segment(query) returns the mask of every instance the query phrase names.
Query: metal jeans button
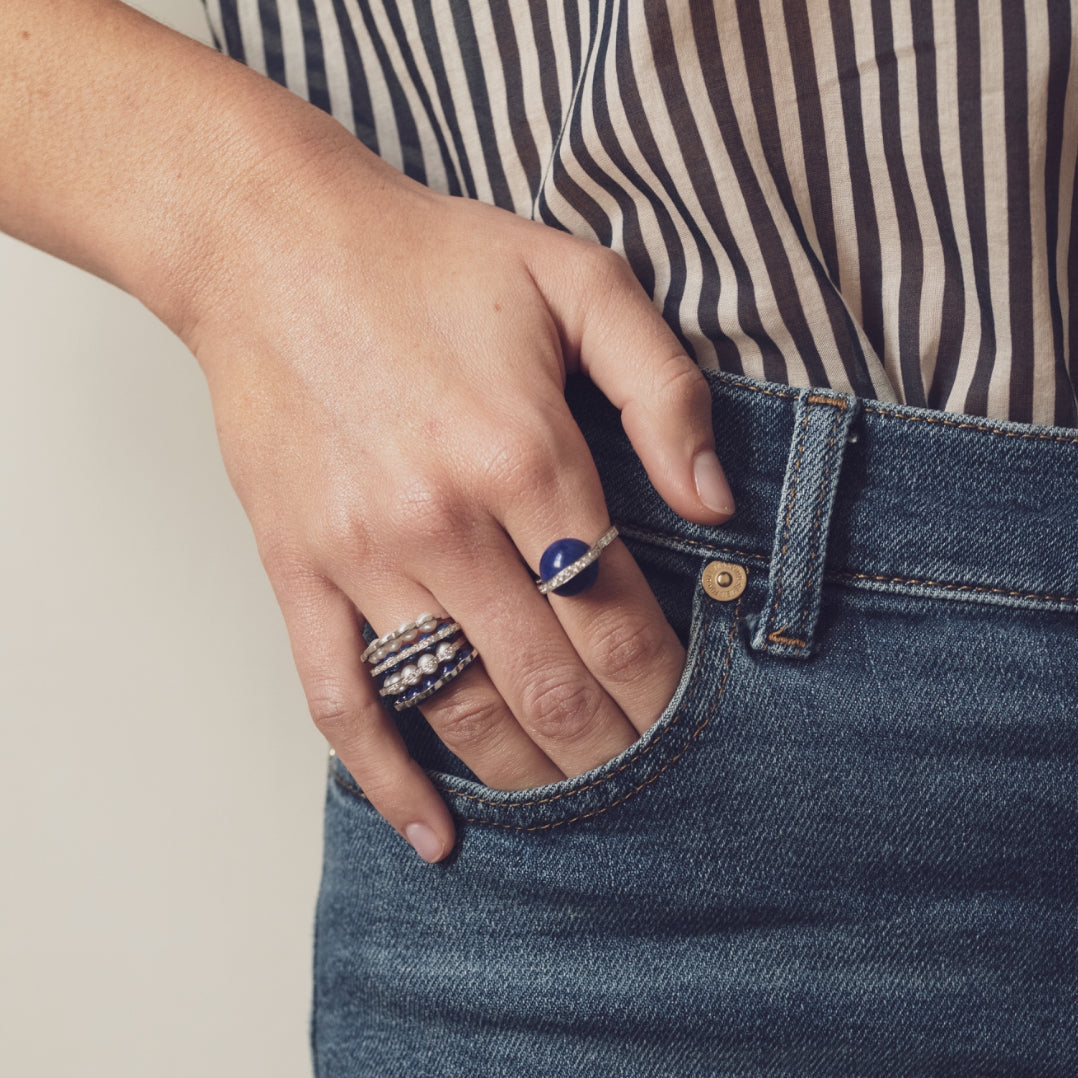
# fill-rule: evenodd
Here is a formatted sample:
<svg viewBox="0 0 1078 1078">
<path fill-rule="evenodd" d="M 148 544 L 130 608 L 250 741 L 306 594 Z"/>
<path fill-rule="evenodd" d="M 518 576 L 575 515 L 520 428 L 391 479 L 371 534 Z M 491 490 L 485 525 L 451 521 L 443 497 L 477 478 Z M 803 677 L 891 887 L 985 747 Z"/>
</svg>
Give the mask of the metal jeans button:
<svg viewBox="0 0 1078 1078">
<path fill-rule="evenodd" d="M 736 564 L 719 561 L 712 561 L 704 568 L 701 579 L 704 589 L 711 598 L 721 601 L 729 601 L 740 597 L 747 584 L 747 572 L 744 567 Z"/>
</svg>

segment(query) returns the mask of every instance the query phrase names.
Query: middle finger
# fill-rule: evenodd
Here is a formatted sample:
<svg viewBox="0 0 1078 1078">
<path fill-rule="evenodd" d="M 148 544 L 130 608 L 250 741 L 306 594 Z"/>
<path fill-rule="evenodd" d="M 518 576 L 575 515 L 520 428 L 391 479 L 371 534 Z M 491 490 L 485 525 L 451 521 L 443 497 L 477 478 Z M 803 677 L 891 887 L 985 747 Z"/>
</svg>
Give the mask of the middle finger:
<svg viewBox="0 0 1078 1078">
<path fill-rule="evenodd" d="M 578 775 L 611 759 L 637 740 L 638 731 L 584 663 L 548 602 L 538 591 L 529 572 L 508 537 L 493 521 L 478 547 L 472 546 L 468 560 L 458 565 L 441 562 L 445 575 L 430 582 L 431 590 L 453 614 L 481 655 L 490 680 L 522 728 L 565 775 Z M 438 730 L 439 710 L 437 705 L 429 712 L 432 725 Z"/>
</svg>

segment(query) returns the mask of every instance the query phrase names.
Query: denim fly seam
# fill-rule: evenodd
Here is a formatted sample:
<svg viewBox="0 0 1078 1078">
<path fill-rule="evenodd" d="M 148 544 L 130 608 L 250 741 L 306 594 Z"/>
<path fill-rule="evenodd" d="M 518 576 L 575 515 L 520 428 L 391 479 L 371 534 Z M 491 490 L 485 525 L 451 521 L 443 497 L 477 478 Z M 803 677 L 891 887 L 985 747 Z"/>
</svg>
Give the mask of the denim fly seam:
<svg viewBox="0 0 1078 1078">
<path fill-rule="evenodd" d="M 856 398 L 805 390 L 798 395 L 794 424 L 795 434 L 788 459 L 771 562 L 766 616 L 759 619 L 752 645 L 760 651 L 787 658 L 808 658 L 812 650 L 812 640 L 818 618 L 825 566 L 827 537 L 848 435 L 860 405 Z"/>
</svg>

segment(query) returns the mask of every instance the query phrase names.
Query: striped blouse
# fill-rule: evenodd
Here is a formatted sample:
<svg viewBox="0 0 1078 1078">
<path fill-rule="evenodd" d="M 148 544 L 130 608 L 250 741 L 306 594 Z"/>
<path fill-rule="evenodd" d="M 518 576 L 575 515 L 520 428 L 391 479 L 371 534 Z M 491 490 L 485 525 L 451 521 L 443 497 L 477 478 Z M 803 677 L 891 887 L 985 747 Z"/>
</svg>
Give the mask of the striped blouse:
<svg viewBox="0 0 1078 1078">
<path fill-rule="evenodd" d="M 1034 423 L 1078 426 L 1078 360 L 1070 331 L 1078 315 L 1078 95 L 1077 0 L 609 0 L 205 0 L 219 47 L 330 112 L 384 159 L 435 189 L 487 201 L 620 250 L 698 363 L 791 385 L 829 387 L 878 399 Z"/>
</svg>

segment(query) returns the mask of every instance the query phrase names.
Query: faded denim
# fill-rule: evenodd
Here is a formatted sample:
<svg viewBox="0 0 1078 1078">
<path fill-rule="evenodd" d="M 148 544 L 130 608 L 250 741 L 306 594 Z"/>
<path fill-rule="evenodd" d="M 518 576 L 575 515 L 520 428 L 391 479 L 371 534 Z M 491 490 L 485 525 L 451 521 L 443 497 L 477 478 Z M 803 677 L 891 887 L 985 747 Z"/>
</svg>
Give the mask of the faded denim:
<svg viewBox="0 0 1078 1078">
<path fill-rule="evenodd" d="M 1078 1075 L 1078 431 L 1030 427 L 895 406 L 710 373 L 719 452 L 738 502 L 738 514 L 720 529 L 685 523 L 659 501 L 622 434 L 616 413 L 587 385 L 571 386 L 571 399 L 603 477 L 611 512 L 690 652 L 679 690 L 656 726 L 616 760 L 581 777 L 527 792 L 495 792 L 475 782 L 414 713 L 401 721 L 414 752 L 433 771 L 459 823 L 459 847 L 444 864 L 425 866 L 373 811 L 339 761 L 332 760 L 327 804 L 325 873 L 318 909 L 313 1040 L 318 1078 L 773 1076 L 1061 1076 Z M 749 585 L 736 601 L 714 601 L 700 587 L 701 569 L 715 559 L 745 566 Z"/>
</svg>

